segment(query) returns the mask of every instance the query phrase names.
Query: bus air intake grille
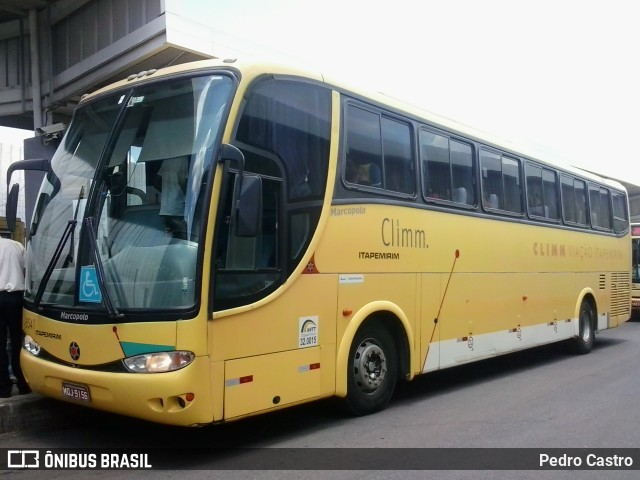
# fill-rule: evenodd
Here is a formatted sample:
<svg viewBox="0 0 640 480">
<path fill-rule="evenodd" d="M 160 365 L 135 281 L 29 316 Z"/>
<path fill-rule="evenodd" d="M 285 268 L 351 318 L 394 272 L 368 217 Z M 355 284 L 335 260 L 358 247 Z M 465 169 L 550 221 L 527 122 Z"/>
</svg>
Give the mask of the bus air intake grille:
<svg viewBox="0 0 640 480">
<path fill-rule="evenodd" d="M 601 290 L 605 290 L 606 288 L 606 275 L 604 274 L 600 274 L 599 277 L 599 289 Z"/>
<path fill-rule="evenodd" d="M 612 315 L 619 315 L 628 317 L 630 314 L 630 303 L 629 301 L 631 289 L 630 274 L 627 272 L 612 272 L 611 277 L 611 311 Z"/>
</svg>

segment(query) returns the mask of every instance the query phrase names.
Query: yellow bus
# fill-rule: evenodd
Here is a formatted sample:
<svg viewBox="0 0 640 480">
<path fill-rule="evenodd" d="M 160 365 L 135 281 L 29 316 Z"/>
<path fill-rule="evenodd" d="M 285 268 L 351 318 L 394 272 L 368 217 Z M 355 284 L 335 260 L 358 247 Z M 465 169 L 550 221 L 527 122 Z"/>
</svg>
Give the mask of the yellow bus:
<svg viewBox="0 0 640 480">
<path fill-rule="evenodd" d="M 634 318 L 640 318 L 640 224 L 631 224 L 632 250 L 632 314 Z"/>
<path fill-rule="evenodd" d="M 381 95 L 372 95 L 317 73 L 271 63 L 214 60 L 143 72 L 83 97 L 52 161 L 26 160 L 15 168 L 46 170 L 29 233 L 22 366 L 33 391 L 76 404 L 166 424 L 198 425 L 228 421 L 327 397 L 340 397 L 357 416 L 381 410 L 389 403 L 398 380 L 531 347 L 566 340 L 581 354 L 591 350 L 596 333 L 629 319 L 631 248 L 627 193 L 620 184 L 577 170 L 563 169 L 453 123 Z"/>
</svg>

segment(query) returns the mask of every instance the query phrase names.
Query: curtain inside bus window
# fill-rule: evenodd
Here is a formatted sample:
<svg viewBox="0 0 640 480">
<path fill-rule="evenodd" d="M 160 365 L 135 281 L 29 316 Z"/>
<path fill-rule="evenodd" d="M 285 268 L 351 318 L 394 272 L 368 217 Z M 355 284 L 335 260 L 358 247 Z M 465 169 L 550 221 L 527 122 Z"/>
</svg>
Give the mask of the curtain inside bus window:
<svg viewBox="0 0 640 480">
<path fill-rule="evenodd" d="M 481 179 L 482 183 L 481 187 L 482 189 L 483 204 L 485 208 L 489 208 L 496 209 L 503 208 L 504 196 L 502 180 L 502 168 L 501 159 L 499 154 L 482 149 L 480 156 L 480 162 L 482 175 Z"/>
<path fill-rule="evenodd" d="M 530 214 L 539 217 L 544 217 L 543 193 L 542 178 L 542 167 L 528 163 L 525 165 L 525 169 L 527 192 L 527 207 Z"/>
<path fill-rule="evenodd" d="M 381 127 L 383 146 L 383 168 L 384 176 L 380 181 L 380 186 L 385 189 L 391 191 L 409 194 L 413 194 L 415 189 L 415 178 L 410 129 L 408 125 L 404 123 L 384 117 L 382 117 Z"/>
<path fill-rule="evenodd" d="M 543 169 L 542 174 L 543 199 L 545 215 L 547 219 L 557 220 L 559 219 L 558 204 L 558 193 L 557 176 L 555 172 L 547 169 Z"/>
<path fill-rule="evenodd" d="M 451 198 L 451 173 L 449 161 L 449 140 L 446 136 L 439 135 L 429 131 L 421 130 L 420 135 L 420 154 L 424 172 L 423 181 L 423 189 L 428 198 L 450 200 Z"/>
<path fill-rule="evenodd" d="M 497 208 L 506 211 L 516 213 L 523 213 L 522 193 L 523 189 L 520 179 L 520 160 L 516 158 L 507 156 L 500 153 L 487 150 L 483 148 L 481 152 L 480 160 L 482 176 L 482 184 L 483 206 L 490 208 Z"/>
<path fill-rule="evenodd" d="M 543 218 L 550 220 L 558 220 L 557 187 L 556 173 L 529 162 L 525 166 L 525 170 L 527 190 L 527 207 L 530 215 Z M 575 216 L 575 207 L 570 214 Z"/>
<path fill-rule="evenodd" d="M 474 182 L 474 166 L 471 145 L 451 139 L 450 143 L 451 151 L 450 155 L 453 187 L 453 191 L 457 192 L 452 201 L 469 205 L 476 205 L 476 200 Z"/>
<path fill-rule="evenodd" d="M 608 189 L 594 185 L 589 185 L 589 200 L 591 216 L 591 223 L 593 227 L 608 230 L 612 230 L 612 213 Z"/>
<path fill-rule="evenodd" d="M 573 178 L 563 174 L 561 177 L 561 186 L 562 208 L 564 221 L 568 223 L 577 223 L 577 217 L 575 195 L 573 185 Z"/>
<path fill-rule="evenodd" d="M 474 172 L 472 150 L 471 145 L 422 129 L 420 133 L 420 153 L 423 172 L 423 189 L 428 198 L 450 200 L 456 203 L 467 205 L 474 205 L 476 201 L 474 182 Z"/>
<path fill-rule="evenodd" d="M 504 204 L 503 209 L 515 213 L 523 213 L 522 198 L 522 186 L 520 182 L 520 163 L 519 159 L 502 155 L 502 174 L 504 197 Z"/>
</svg>

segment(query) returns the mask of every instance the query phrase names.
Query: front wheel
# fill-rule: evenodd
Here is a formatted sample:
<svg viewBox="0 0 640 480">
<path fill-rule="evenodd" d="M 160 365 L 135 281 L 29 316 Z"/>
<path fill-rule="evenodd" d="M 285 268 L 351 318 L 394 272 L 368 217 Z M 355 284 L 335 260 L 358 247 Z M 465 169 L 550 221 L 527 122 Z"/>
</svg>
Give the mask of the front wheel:
<svg viewBox="0 0 640 480">
<path fill-rule="evenodd" d="M 572 344 L 574 351 L 579 354 L 585 354 L 590 352 L 595 342 L 595 313 L 592 304 L 586 300 L 581 303 L 579 318 L 579 335 L 573 339 Z"/>
<path fill-rule="evenodd" d="M 366 326 L 357 333 L 350 350 L 348 369 L 346 404 L 350 411 L 357 415 L 364 415 L 376 412 L 384 409 L 392 397 L 398 379 L 398 370 L 397 353 L 393 339 L 387 330 L 381 327 Z"/>
</svg>

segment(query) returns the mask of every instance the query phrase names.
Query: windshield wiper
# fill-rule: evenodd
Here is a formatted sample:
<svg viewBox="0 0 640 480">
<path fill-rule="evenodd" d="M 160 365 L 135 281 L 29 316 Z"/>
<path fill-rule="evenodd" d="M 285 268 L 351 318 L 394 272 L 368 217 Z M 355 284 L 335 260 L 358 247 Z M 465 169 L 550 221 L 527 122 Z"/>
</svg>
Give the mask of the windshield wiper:
<svg viewBox="0 0 640 480">
<path fill-rule="evenodd" d="M 98 251 L 97 241 L 93 225 L 93 221 L 92 217 L 86 217 L 85 222 L 86 232 L 89 239 L 94 261 L 99 290 L 103 293 L 103 301 L 109 316 L 112 320 L 120 319 L 124 317 L 124 315 L 120 313 L 115 305 L 114 305 L 106 286 L 103 264 Z"/>
<path fill-rule="evenodd" d="M 81 200 L 84 200 L 84 186 L 82 186 L 79 193 L 76 207 L 73 218 L 68 221 L 62 236 L 47 267 L 41 280 L 34 300 L 34 304 L 38 309 L 48 282 L 67 242 L 69 238 L 74 238 L 74 234 L 77 223 L 77 217 Z M 72 239 L 71 249 L 65 260 L 65 264 L 63 268 L 67 268 L 72 258 L 74 244 Z M 60 278 L 51 293 L 57 292 L 62 284 L 63 279 Z"/>
</svg>

